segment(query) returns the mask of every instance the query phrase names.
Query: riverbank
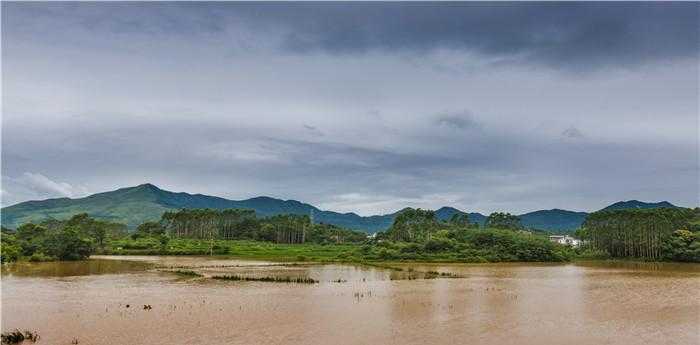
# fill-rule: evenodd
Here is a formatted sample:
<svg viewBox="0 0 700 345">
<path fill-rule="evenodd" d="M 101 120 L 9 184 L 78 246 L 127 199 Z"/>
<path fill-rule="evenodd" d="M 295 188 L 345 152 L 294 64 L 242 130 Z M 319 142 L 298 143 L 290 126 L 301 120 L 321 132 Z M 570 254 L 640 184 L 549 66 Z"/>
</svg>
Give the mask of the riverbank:
<svg viewBox="0 0 700 345">
<path fill-rule="evenodd" d="M 476 246 L 450 241 L 434 241 L 423 244 L 387 241 L 376 243 L 354 244 L 279 244 L 271 242 L 226 240 L 171 239 L 165 244 L 154 238 L 145 238 L 135 239 L 127 238 L 109 242 L 98 254 L 119 255 L 220 255 L 245 259 L 269 260 L 286 262 L 295 261 L 334 262 L 444 262 L 467 263 L 500 262 L 563 262 L 571 260 L 576 254 L 571 248 L 551 243 L 538 238 L 523 242 L 518 242 L 522 238 L 510 236 L 497 243 L 486 243 L 480 246 Z"/>
<path fill-rule="evenodd" d="M 484 250 L 467 250 L 451 249 L 434 252 L 427 252 L 416 244 L 391 242 L 378 244 L 317 244 L 313 243 L 295 244 L 279 244 L 271 242 L 238 240 L 170 239 L 165 246 L 156 238 L 124 238 L 107 242 L 106 246 L 90 257 L 97 257 L 104 255 L 129 256 L 207 256 L 224 259 L 261 260 L 289 263 L 294 262 L 325 263 L 343 263 L 369 265 L 388 268 L 395 264 L 410 263 L 494 263 L 509 262 L 513 263 L 540 262 L 654 262 L 636 258 L 612 259 L 602 253 L 581 252 L 564 246 L 555 246 L 561 255 L 554 260 L 521 260 L 516 256 L 496 252 L 490 249 Z M 18 260 L 22 262 L 31 261 L 35 258 L 27 257 Z M 36 261 L 55 261 L 48 257 L 47 260 L 33 260 Z"/>
</svg>

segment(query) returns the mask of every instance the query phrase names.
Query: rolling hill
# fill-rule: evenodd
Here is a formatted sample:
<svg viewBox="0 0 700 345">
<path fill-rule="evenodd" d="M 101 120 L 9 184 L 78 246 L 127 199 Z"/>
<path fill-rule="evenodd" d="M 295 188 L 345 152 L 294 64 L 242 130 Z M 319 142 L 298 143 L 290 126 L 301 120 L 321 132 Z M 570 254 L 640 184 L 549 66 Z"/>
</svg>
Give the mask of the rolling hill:
<svg viewBox="0 0 700 345">
<path fill-rule="evenodd" d="M 315 221 L 328 223 L 352 229 L 363 230 L 371 233 L 387 229 L 399 211 L 389 214 L 363 217 L 354 213 L 342 213 L 321 210 L 311 205 L 294 200 L 284 200 L 268 197 L 258 197 L 242 200 L 232 200 L 208 195 L 170 192 L 159 188 L 152 184 L 144 184 L 137 186 L 118 189 L 113 191 L 95 194 L 82 198 L 59 198 L 40 201 L 29 201 L 6 207 L 1 210 L 2 226 L 13 228 L 23 223 L 51 218 L 64 219 L 76 214 L 85 212 L 96 218 L 124 223 L 133 228 L 146 221 L 159 219 L 163 212 L 187 208 L 207 208 L 218 209 L 237 208 L 252 209 L 261 217 L 283 214 L 313 215 Z M 531 228 L 560 232 L 573 230 L 579 227 L 588 214 L 584 212 L 576 212 L 558 209 L 531 212 L 519 216 L 524 226 Z M 668 207 L 675 207 L 668 202 L 648 203 L 633 200 L 612 204 L 604 209 Z M 443 207 L 435 211 L 439 220 L 446 220 L 456 213 L 464 213 L 454 207 Z M 468 213 L 470 220 L 483 225 L 486 219 L 485 215 L 478 213 Z"/>
<path fill-rule="evenodd" d="M 520 215 L 521 222 L 525 227 L 551 231 L 576 230 L 583 222 L 589 213 L 583 212 L 577 212 L 559 209 L 552 209 L 550 210 L 540 210 Z"/>
<path fill-rule="evenodd" d="M 601 210 L 605 210 L 603 211 L 626 209 L 631 209 L 635 208 L 639 209 L 660 208 L 670 208 L 677 207 L 672 204 L 666 201 L 659 202 L 655 203 L 649 203 L 643 202 L 636 200 L 630 200 L 628 201 L 623 201 L 617 202 L 606 207 Z"/>
</svg>

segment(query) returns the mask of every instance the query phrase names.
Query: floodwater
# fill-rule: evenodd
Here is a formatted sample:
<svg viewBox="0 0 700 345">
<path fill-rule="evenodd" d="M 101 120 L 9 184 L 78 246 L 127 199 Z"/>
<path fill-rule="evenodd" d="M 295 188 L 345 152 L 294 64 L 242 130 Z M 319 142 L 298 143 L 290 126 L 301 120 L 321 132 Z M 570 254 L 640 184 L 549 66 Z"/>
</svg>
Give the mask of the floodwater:
<svg viewBox="0 0 700 345">
<path fill-rule="evenodd" d="M 700 344 L 700 264 L 645 264 L 605 262 L 564 264 L 413 264 L 391 265 L 402 269 L 345 265 L 283 264 L 271 262 L 217 259 L 203 257 L 98 257 L 85 262 L 24 264 L 2 267 L 2 330 L 23 329 L 35 330 L 42 336 L 38 344 L 71 344 L 75 339 L 80 344 L 466 344 L 636 344 Z M 209 276 L 235 274 L 245 276 L 310 277 L 320 282 L 313 284 L 213 280 Z M 197 271 L 204 277 L 189 277 L 163 271 L 176 269 Z M 454 276 L 423 279 L 429 271 L 450 273 Z"/>
</svg>

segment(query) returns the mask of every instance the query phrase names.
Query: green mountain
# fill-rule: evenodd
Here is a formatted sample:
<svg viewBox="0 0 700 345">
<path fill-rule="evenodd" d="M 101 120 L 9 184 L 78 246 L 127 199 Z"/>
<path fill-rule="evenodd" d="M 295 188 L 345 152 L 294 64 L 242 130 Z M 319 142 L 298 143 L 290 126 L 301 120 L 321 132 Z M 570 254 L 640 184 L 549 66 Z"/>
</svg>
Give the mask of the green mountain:
<svg viewBox="0 0 700 345">
<path fill-rule="evenodd" d="M 30 221 L 37 222 L 48 218 L 65 219 L 75 214 L 85 212 L 96 218 L 123 223 L 133 228 L 146 221 L 159 220 L 163 212 L 188 208 L 207 208 L 216 209 L 239 208 L 255 210 L 258 216 L 264 217 L 281 214 L 313 215 L 315 221 L 332 224 L 352 229 L 363 230 L 371 233 L 388 229 L 398 212 L 389 214 L 364 217 L 353 213 L 340 213 L 321 210 L 311 205 L 294 200 L 284 200 L 268 197 L 259 197 L 243 200 L 232 200 L 199 194 L 177 193 L 163 190 L 152 184 L 143 184 L 138 186 L 125 188 L 74 199 L 66 198 L 51 199 L 40 201 L 29 201 L 6 207 L 1 210 L 1 221 L 3 226 L 13 228 Z M 553 209 L 532 212 L 520 215 L 522 224 L 529 228 L 554 231 L 571 231 L 579 227 L 588 213 Z M 632 200 L 611 205 L 604 209 L 667 207 L 676 207 L 667 202 L 647 203 Z M 465 213 L 452 207 L 443 207 L 435 211 L 439 220 L 449 220 L 455 213 Z M 467 213 L 471 221 L 483 225 L 486 219 L 485 215 L 478 213 Z"/>
<path fill-rule="evenodd" d="M 365 217 L 352 213 L 340 213 L 320 210 L 314 206 L 294 200 L 283 200 L 267 197 L 259 197 L 243 200 L 232 200 L 199 194 L 177 193 L 163 190 L 152 184 L 145 184 L 134 187 L 124 188 L 108 192 L 100 193 L 77 199 L 61 198 L 38 201 L 30 201 L 3 208 L 1 214 L 3 226 L 13 228 L 21 224 L 32 221 L 37 222 L 48 218 L 65 219 L 75 214 L 85 212 L 96 218 L 127 224 L 131 229 L 146 221 L 159 220 L 163 212 L 188 208 L 209 208 L 216 209 L 239 208 L 255 210 L 258 216 L 264 217 L 280 214 L 290 214 L 309 215 L 313 214 L 315 221 L 333 224 L 353 229 L 358 229 L 374 232 L 388 228 L 393 221 L 394 214 L 388 215 Z"/>
<path fill-rule="evenodd" d="M 521 222 L 525 227 L 550 231 L 555 232 L 571 232 L 580 227 L 588 215 L 586 212 L 577 212 L 559 209 L 554 209 L 550 210 L 544 210 L 536 211 L 520 215 Z M 654 203 L 643 202 L 635 200 L 617 202 L 602 209 L 603 210 L 615 210 L 637 208 L 673 208 L 678 207 L 666 201 Z"/>
<path fill-rule="evenodd" d="M 606 211 L 610 210 L 631 209 L 635 208 L 639 209 L 660 208 L 675 208 L 676 206 L 672 204 L 667 201 L 663 201 L 656 203 L 649 203 L 643 202 L 636 200 L 631 200 L 627 201 L 623 201 L 617 202 L 602 209 L 602 210 Z"/>
<path fill-rule="evenodd" d="M 520 215 L 521 222 L 525 227 L 530 228 L 551 231 L 569 231 L 577 229 L 584 221 L 588 214 L 585 212 L 577 212 L 559 209 L 553 209 L 551 210 L 544 210 L 536 211 Z"/>
<path fill-rule="evenodd" d="M 436 211 L 436 218 L 442 221 L 446 221 L 450 219 L 454 214 L 466 214 L 464 212 L 452 207 L 442 207 Z M 466 213 L 471 224 L 475 222 L 482 226 L 485 224 L 487 216 L 479 213 Z"/>
</svg>

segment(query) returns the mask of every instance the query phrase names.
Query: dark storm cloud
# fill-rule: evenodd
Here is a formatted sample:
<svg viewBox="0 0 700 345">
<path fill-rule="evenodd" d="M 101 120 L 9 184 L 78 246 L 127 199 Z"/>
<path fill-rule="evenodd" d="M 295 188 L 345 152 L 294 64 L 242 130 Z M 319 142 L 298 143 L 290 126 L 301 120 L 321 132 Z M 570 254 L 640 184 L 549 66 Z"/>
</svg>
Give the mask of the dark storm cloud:
<svg viewBox="0 0 700 345">
<path fill-rule="evenodd" d="M 4 7 L 20 6 L 27 16 L 51 16 L 58 24 L 76 21 L 90 30 L 120 34 L 137 33 L 149 35 L 233 35 L 228 41 L 234 52 L 255 46 L 255 42 L 240 42 L 241 38 L 233 36 L 245 29 L 258 34 L 268 35 L 280 51 L 295 53 L 365 54 L 373 51 L 424 54 L 440 49 L 463 51 L 491 58 L 500 63 L 528 63 L 566 69 L 585 70 L 609 66 L 628 66 L 661 59 L 692 58 L 698 55 L 699 39 L 698 32 L 699 6 L 698 2 L 650 3 L 486 3 L 474 2 L 452 3 L 313 3 L 200 3 L 26 4 L 19 5 L 4 3 Z M 5 16 L 9 30 L 31 28 L 31 24 L 19 22 L 28 18 Z"/>
<path fill-rule="evenodd" d="M 632 63 L 660 57 L 688 57 L 698 55 L 698 3 L 568 3 L 564 4 L 542 3 L 445 3 L 435 4 L 415 3 L 389 4 L 326 4 L 319 6 L 309 4 L 293 5 L 283 9 L 277 8 L 268 14 L 263 6 L 252 12 L 262 16 L 274 16 L 277 21 L 292 28 L 285 43 L 287 48 L 298 51 L 324 50 L 334 53 L 363 53 L 374 49 L 391 50 L 424 51 L 440 48 L 473 50 L 483 54 L 504 57 L 518 56 L 553 64 Z"/>
</svg>

